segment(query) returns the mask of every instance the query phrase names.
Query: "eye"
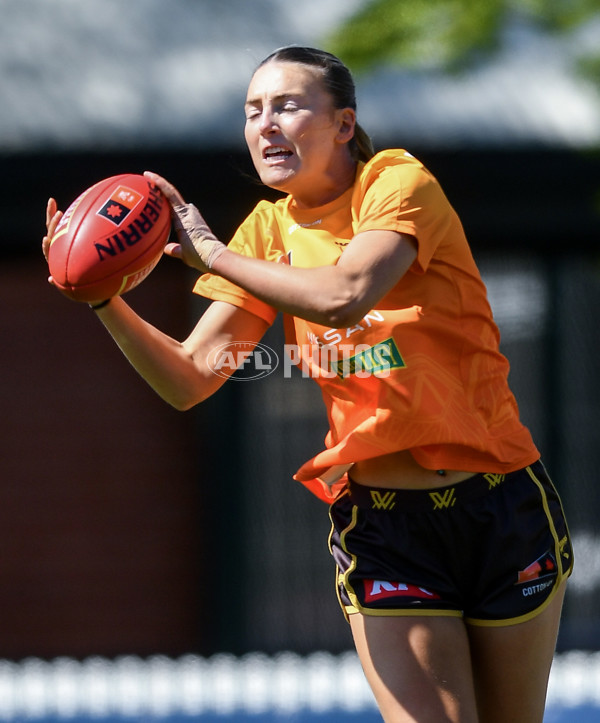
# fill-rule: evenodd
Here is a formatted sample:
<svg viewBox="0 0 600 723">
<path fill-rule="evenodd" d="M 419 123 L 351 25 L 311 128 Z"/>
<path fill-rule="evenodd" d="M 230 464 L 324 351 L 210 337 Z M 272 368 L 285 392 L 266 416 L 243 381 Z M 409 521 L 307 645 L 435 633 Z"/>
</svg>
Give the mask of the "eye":
<svg viewBox="0 0 600 723">
<path fill-rule="evenodd" d="M 252 120 L 252 119 L 260 117 L 261 113 L 260 109 L 256 107 L 247 107 L 245 110 L 245 114 L 246 120 Z"/>
</svg>

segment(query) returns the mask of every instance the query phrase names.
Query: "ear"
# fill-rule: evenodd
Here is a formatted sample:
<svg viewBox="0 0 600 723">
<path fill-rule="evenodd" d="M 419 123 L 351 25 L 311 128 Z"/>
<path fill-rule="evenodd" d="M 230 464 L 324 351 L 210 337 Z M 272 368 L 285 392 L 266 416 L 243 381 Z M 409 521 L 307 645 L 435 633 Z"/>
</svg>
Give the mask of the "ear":
<svg viewBox="0 0 600 723">
<path fill-rule="evenodd" d="M 335 139 L 341 144 L 348 143 L 353 138 L 356 121 L 356 112 L 351 108 L 343 108 L 336 111 L 338 126 L 338 132 Z"/>
</svg>

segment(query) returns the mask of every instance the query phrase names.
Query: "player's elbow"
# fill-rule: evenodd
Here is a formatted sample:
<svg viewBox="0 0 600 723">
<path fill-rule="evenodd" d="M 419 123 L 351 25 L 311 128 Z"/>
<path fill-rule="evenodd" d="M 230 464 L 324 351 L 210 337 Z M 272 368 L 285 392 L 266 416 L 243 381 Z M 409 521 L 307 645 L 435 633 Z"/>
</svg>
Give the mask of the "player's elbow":
<svg viewBox="0 0 600 723">
<path fill-rule="evenodd" d="M 336 329 L 348 328 L 357 325 L 364 316 L 368 313 L 368 309 L 364 310 L 361 308 L 354 308 L 347 305 L 336 310 L 328 315 L 328 323 L 331 328 L 338 328 Z"/>
<path fill-rule="evenodd" d="M 185 412 L 190 410 L 196 406 L 202 400 L 188 399 L 183 398 L 179 399 L 170 399 L 166 400 L 170 405 L 173 408 L 177 411 L 181 412 Z"/>
<path fill-rule="evenodd" d="M 348 293 L 332 301 L 325 312 L 324 324 L 332 328 L 347 328 L 358 324 L 363 317 L 369 312 L 369 305 L 366 300 L 355 294 Z"/>
<path fill-rule="evenodd" d="M 170 394 L 159 394 L 163 400 L 172 408 L 177 411 L 182 412 L 188 411 L 197 405 L 201 400 L 198 399 L 190 395 L 178 394 L 168 393 Z"/>
<path fill-rule="evenodd" d="M 210 397 L 215 389 L 205 384 L 198 384 L 196 385 L 182 385 L 179 387 L 169 389 L 167 392 L 161 395 L 168 404 L 177 411 L 184 412 L 189 411 Z"/>
<path fill-rule="evenodd" d="M 166 400 L 172 408 L 173 407 L 176 411 L 185 412 L 189 411 L 207 399 L 209 395 L 205 395 L 201 396 L 193 396 L 173 398 Z"/>
<path fill-rule="evenodd" d="M 356 325 L 370 310 L 373 295 L 369 293 L 369 288 L 364 278 L 358 275 L 345 273 L 335 266 L 337 283 L 324 286 L 320 300 L 320 305 L 323 318 L 321 323 L 332 328 L 346 328 Z"/>
</svg>

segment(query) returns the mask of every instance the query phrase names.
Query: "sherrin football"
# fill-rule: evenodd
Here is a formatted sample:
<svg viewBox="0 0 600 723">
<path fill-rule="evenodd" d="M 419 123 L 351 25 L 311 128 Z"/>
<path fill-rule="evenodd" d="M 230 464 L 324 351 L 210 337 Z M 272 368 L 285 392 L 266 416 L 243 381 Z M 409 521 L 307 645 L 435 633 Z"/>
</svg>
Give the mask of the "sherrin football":
<svg viewBox="0 0 600 723">
<path fill-rule="evenodd" d="M 83 302 L 100 301 L 129 291 L 146 278 L 160 260 L 170 233 L 171 223 L 169 204 L 158 188 L 141 174 L 122 174 L 105 179 L 88 188 L 68 207 L 53 236 L 48 254 L 49 269 L 55 285 L 69 298 Z"/>
</svg>

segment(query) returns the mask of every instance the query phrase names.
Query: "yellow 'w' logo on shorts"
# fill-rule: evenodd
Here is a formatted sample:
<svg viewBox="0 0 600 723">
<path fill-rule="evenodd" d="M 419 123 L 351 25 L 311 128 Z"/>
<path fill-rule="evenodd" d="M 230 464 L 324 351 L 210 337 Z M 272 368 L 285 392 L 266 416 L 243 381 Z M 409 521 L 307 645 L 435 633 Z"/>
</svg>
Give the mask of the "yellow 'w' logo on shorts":
<svg viewBox="0 0 600 723">
<path fill-rule="evenodd" d="M 434 509 L 448 508 L 454 505 L 456 501 L 455 492 L 455 488 L 446 489 L 443 493 L 437 492 L 430 492 L 429 494 L 434 503 Z"/>
<path fill-rule="evenodd" d="M 379 490 L 371 490 L 370 492 L 373 502 L 372 509 L 392 510 L 395 505 L 395 501 L 396 493 L 392 491 L 381 494 Z"/>
<path fill-rule="evenodd" d="M 506 476 L 505 474 L 501 474 L 487 473 L 482 476 L 488 481 L 489 485 L 489 489 L 491 489 L 502 482 L 503 482 Z"/>
</svg>

